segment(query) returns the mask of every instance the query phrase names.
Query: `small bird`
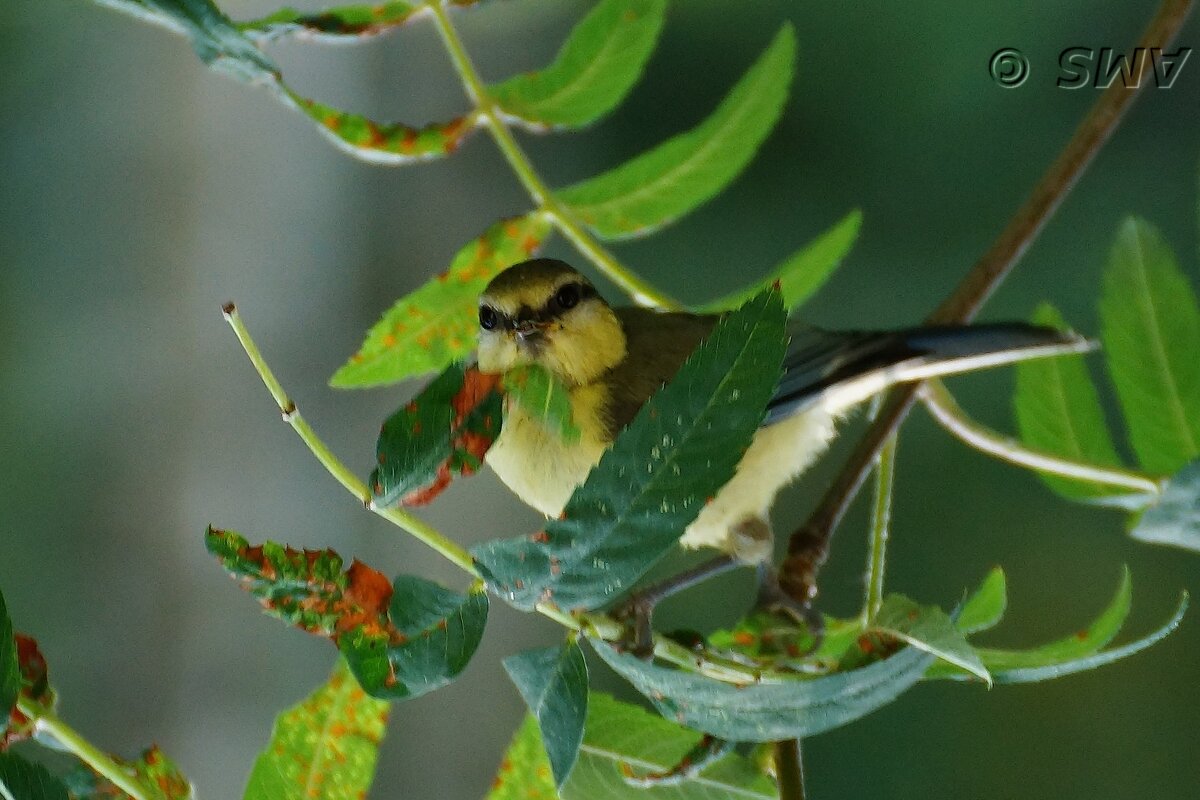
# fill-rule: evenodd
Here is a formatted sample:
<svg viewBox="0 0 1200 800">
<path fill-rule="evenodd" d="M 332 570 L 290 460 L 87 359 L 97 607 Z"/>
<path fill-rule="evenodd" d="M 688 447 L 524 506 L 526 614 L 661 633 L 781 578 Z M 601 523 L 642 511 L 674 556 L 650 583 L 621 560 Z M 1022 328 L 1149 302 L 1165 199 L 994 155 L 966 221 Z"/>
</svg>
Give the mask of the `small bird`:
<svg viewBox="0 0 1200 800">
<path fill-rule="evenodd" d="M 561 260 L 534 259 L 509 267 L 492 280 L 479 299 L 478 367 L 484 373 L 501 373 L 521 365 L 537 364 L 552 373 L 569 391 L 573 418 L 582 435 L 569 442 L 515 404 L 507 408 L 502 430 L 484 460 L 523 501 L 550 517 L 558 516 L 569 497 L 644 403 L 673 376 L 719 320 L 720 316 L 609 305 L 582 274 Z M 738 465 L 735 475 L 687 528 L 679 542 L 686 548 L 712 547 L 753 566 L 768 563 L 774 551 L 768 513 L 777 493 L 810 465 L 833 439 L 837 420 L 861 402 L 895 384 L 973 370 L 1033 358 L 1090 349 L 1088 341 L 1072 333 L 1020 323 L 915 328 L 886 332 L 831 332 L 789 320 L 789 342 L 779 386 L 769 403 L 764 421 Z"/>
</svg>

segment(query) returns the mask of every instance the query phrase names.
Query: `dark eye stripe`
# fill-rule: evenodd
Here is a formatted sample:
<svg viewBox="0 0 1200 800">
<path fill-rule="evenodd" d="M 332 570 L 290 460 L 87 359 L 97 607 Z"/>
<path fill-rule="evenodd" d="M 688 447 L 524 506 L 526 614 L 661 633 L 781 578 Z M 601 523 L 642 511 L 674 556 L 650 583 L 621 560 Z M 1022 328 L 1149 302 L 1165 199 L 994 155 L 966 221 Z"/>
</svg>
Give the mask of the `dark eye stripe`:
<svg viewBox="0 0 1200 800">
<path fill-rule="evenodd" d="M 581 282 L 565 283 L 556 289 L 555 293 L 537 313 L 537 318 L 543 321 L 559 317 L 569 309 L 562 308 L 557 299 L 560 292 L 569 287 L 573 287 L 578 293 L 578 303 L 598 295 L 594 287 L 589 284 Z"/>
</svg>

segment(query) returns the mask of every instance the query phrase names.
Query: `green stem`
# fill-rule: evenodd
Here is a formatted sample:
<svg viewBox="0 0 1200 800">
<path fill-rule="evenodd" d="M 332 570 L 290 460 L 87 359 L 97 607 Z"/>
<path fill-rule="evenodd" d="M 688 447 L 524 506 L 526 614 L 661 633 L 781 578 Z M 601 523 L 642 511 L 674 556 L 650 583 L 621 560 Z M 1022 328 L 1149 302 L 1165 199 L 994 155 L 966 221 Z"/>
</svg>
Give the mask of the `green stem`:
<svg viewBox="0 0 1200 800">
<path fill-rule="evenodd" d="M 24 698 L 18 698 L 17 710 L 26 717 L 32 720 L 38 732 L 48 734 L 70 752 L 86 763 L 96 772 L 106 778 L 134 800 L 150 800 L 151 795 L 127 770 L 119 765 L 107 754 L 95 747 L 80 734 L 55 715 Z"/>
<path fill-rule="evenodd" d="M 295 404 L 288 396 L 265 361 L 241 319 L 233 303 L 223 306 L 223 313 L 257 372 L 275 400 L 285 421 L 294 429 L 316 458 L 336 480 L 370 510 L 393 523 L 430 547 L 472 576 L 479 577 L 472 558 L 467 551 L 418 518 L 400 509 L 376 507 L 367 486 L 333 454 L 301 415 Z"/>
<path fill-rule="evenodd" d="M 963 442 L 981 451 L 1016 465 L 1076 480 L 1098 483 L 1124 488 L 1145 496 L 1148 503 L 1154 500 L 1161 492 L 1162 488 L 1159 482 L 1143 474 L 1120 468 L 1099 466 L 1071 460 L 1030 448 L 1015 440 L 990 429 L 970 418 L 940 381 L 933 380 L 922 385 L 918 396 L 938 423 Z"/>
<path fill-rule="evenodd" d="M 805 800 L 805 791 L 801 744 L 799 738 L 775 742 L 775 760 L 776 772 L 780 793 L 780 800 Z"/>
<path fill-rule="evenodd" d="M 897 437 L 893 434 L 881 448 L 876 467 L 876 479 L 870 531 L 870 546 L 868 568 L 866 578 L 865 600 L 862 614 L 864 625 L 871 625 L 882 605 L 887 547 L 889 536 L 892 500 L 894 485 L 894 468 Z"/>
<path fill-rule="evenodd" d="M 592 261 L 608 278 L 640 304 L 675 310 L 682 308 L 679 303 L 642 279 L 622 264 L 593 237 L 589 234 L 567 206 L 559 202 L 537 173 L 528 157 L 517 143 L 506 123 L 502 112 L 481 80 L 444 7 L 436 0 L 428 3 L 436 26 L 467 94 L 506 160 L 539 209 L 580 252 Z"/>
</svg>

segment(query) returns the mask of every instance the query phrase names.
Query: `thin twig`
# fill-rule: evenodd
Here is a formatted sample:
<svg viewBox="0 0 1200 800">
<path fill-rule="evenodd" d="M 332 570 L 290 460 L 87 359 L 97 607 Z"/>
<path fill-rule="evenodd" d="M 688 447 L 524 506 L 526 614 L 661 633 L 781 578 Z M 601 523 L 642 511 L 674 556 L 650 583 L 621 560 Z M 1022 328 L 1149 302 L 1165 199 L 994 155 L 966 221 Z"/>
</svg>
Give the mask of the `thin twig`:
<svg viewBox="0 0 1200 800">
<path fill-rule="evenodd" d="M 957 403 L 941 381 L 932 380 L 922 385 L 918 393 L 919 398 L 937 422 L 962 441 L 979 450 L 1014 464 L 1076 480 L 1105 484 L 1130 490 L 1150 503 L 1161 493 L 1161 484 L 1148 476 L 1130 470 L 1082 463 L 1032 449 L 1016 440 L 998 433 L 970 418 Z"/>
<path fill-rule="evenodd" d="M 1116 81 L 1103 92 L 1062 151 L 997 239 L 956 288 L 926 320 L 932 325 L 970 321 L 993 291 L 999 286 L 1062 201 L 1116 127 L 1136 95 L 1149 59 L 1142 57 L 1135 66 L 1135 88 L 1126 88 L 1123 81 Z M 798 602 L 810 602 L 816 594 L 816 575 L 828 555 L 832 534 L 870 470 L 885 440 L 896 431 L 914 403 L 917 387 L 910 385 L 892 391 L 877 417 L 809 519 L 792 534 L 781 573 L 781 584 Z M 1169 46 L 1190 12 L 1193 0 L 1165 0 L 1137 44 L 1143 56 L 1152 49 Z"/>
<path fill-rule="evenodd" d="M 876 476 L 876 487 L 872 513 L 868 565 L 865 582 L 865 595 L 862 617 L 864 626 L 872 624 L 882 604 L 888 539 L 890 532 L 891 510 L 895 476 L 895 459 L 897 438 L 894 434 L 885 443 L 879 455 L 875 470 Z"/>
<path fill-rule="evenodd" d="M 801 744 L 800 739 L 789 739 L 775 742 L 775 764 L 780 793 L 780 800 L 806 800 Z"/>
</svg>

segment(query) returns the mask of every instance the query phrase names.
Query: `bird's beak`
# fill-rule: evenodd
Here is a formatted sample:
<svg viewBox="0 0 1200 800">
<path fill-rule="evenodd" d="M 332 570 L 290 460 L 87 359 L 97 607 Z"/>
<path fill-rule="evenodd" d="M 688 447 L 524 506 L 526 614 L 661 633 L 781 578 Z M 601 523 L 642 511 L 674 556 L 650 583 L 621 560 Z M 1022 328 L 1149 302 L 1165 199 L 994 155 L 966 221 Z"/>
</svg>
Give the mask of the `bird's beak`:
<svg viewBox="0 0 1200 800">
<path fill-rule="evenodd" d="M 541 338 L 546 328 L 546 324 L 533 320 L 526 319 L 517 321 L 514 327 L 514 332 L 517 338 L 521 342 L 533 342 Z"/>
</svg>

